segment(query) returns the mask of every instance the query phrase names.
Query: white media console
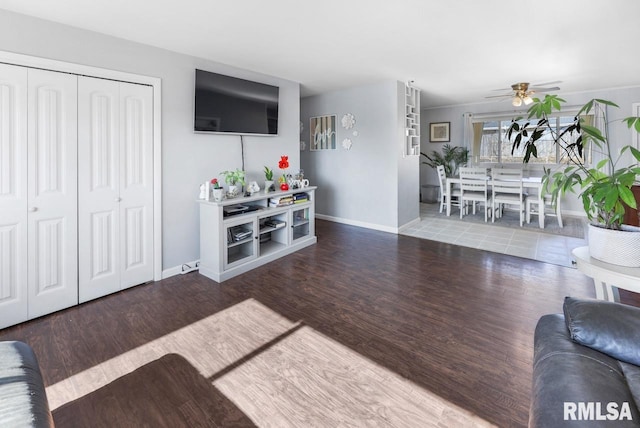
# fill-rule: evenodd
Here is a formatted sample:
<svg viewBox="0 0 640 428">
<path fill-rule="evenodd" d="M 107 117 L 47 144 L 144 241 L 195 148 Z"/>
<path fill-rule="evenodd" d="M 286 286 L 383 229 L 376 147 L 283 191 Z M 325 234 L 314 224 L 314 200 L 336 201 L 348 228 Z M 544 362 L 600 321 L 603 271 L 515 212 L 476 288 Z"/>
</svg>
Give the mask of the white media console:
<svg viewBox="0 0 640 428">
<path fill-rule="evenodd" d="M 301 189 L 296 189 L 266 193 L 262 191 L 251 196 L 224 200 L 220 202 L 200 200 L 200 259 L 199 272 L 214 281 L 221 282 L 279 258 L 292 253 L 317 242 L 315 234 L 315 185 Z M 282 200 L 286 205 L 272 206 Z M 286 204 L 289 198 L 296 199 L 290 204 Z"/>
</svg>

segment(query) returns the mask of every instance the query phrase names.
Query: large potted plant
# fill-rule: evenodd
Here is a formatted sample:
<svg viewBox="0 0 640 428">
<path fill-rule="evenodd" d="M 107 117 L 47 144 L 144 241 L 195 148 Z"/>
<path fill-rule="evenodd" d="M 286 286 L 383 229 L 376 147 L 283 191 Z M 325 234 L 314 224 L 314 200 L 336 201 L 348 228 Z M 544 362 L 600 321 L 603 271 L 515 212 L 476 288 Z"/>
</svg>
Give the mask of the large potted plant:
<svg viewBox="0 0 640 428">
<path fill-rule="evenodd" d="M 441 152 L 433 150 L 430 155 L 421 152 L 421 155 L 428 159 L 422 163 L 434 168 L 440 165 L 443 165 L 445 169 L 445 173 L 448 177 L 457 175 L 457 173 L 459 166 L 467 164 L 469 151 L 467 148 L 458 146 L 452 146 L 446 143 L 442 148 Z"/>
<path fill-rule="evenodd" d="M 615 157 L 610 146 L 604 109 L 608 106 L 618 108 L 616 104 L 608 100 L 593 99 L 581 107 L 571 123 L 557 129 L 550 120 L 554 111 L 560 112 L 565 100 L 555 95 L 546 95 L 544 99 L 534 98 L 525 121 L 520 117 L 513 119 L 507 133 L 508 140 L 512 140 L 512 151 L 523 148 L 525 164 L 538 155 L 537 144 L 550 139 L 560 148 L 562 166 L 556 169 L 544 168 L 543 189 L 551 194 L 553 203 L 568 191 L 578 193 L 590 223 L 589 228 L 589 246 L 591 256 L 603 261 L 625 266 L 640 267 L 640 228 L 624 225 L 625 205 L 636 209 L 636 202 L 631 188 L 640 176 L 640 151 L 629 145 L 623 147 Z M 628 127 L 640 133 L 640 117 L 628 117 L 623 120 Z M 602 158 L 595 165 L 590 163 L 587 155 L 590 148 Z M 621 159 L 626 152 L 630 152 L 636 163 L 623 165 Z M 597 122 L 602 122 L 604 130 L 593 125 Z"/>
</svg>

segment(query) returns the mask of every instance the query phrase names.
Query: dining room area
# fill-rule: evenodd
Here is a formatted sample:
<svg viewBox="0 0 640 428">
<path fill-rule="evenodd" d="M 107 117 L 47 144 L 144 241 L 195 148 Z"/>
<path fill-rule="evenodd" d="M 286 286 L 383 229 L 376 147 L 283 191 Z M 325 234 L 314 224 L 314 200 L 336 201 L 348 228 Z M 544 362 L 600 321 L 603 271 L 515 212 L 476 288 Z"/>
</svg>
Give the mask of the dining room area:
<svg viewBox="0 0 640 428">
<path fill-rule="evenodd" d="M 562 214 L 562 203 L 552 204 L 551 196 L 546 190 L 541 176 L 531 176 L 521 168 L 496 166 L 488 167 L 475 165 L 469 167 L 461 166 L 454 175 L 447 177 L 443 167 L 437 167 L 439 186 L 435 189 L 438 195 L 420 203 L 420 222 L 402 231 L 406 235 L 522 257 L 564 266 L 573 267 L 572 249 L 586 244 L 586 218 Z"/>
<path fill-rule="evenodd" d="M 544 189 L 542 176 L 528 176 L 524 174 L 523 169 L 512 167 L 507 168 L 499 167 L 488 168 L 479 166 L 460 167 L 458 176 L 446 176 L 443 166 L 438 166 L 437 170 L 439 182 L 439 198 L 442 212 L 446 206 L 446 215 L 450 217 L 452 205 L 465 208 L 458 211 L 461 218 L 468 213 L 469 202 L 473 202 L 471 207 L 475 215 L 475 201 L 485 206 L 485 223 L 489 218 L 493 222 L 502 215 L 506 204 L 513 209 L 517 207 L 520 214 L 520 227 L 525 219 L 529 224 L 532 216 L 538 216 L 538 225 L 542 230 L 545 226 L 545 217 L 549 215 L 556 217 L 560 227 L 563 227 L 561 203 L 561 197 L 556 201 L 552 201 L 551 195 Z M 548 208 L 553 208 L 553 213 L 547 214 Z"/>
</svg>

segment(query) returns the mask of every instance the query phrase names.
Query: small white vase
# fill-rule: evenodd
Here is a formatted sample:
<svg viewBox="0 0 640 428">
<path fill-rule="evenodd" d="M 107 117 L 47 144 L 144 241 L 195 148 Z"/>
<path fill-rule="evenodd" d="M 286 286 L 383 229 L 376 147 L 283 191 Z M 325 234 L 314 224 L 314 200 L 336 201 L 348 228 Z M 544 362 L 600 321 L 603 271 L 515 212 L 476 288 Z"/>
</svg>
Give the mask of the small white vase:
<svg viewBox="0 0 640 428">
<path fill-rule="evenodd" d="M 222 188 L 217 188 L 219 189 L 214 188 L 213 190 L 212 188 L 213 197 L 214 201 L 219 202 L 223 200 L 224 198 L 224 189 Z"/>
<path fill-rule="evenodd" d="M 589 224 L 588 229 L 588 236 L 589 250 L 591 257 L 604 262 L 620 266 L 631 267 L 640 267 L 640 227 L 626 225 L 622 225 L 622 230 L 612 230 L 596 225 Z"/>
<path fill-rule="evenodd" d="M 273 186 L 274 182 L 273 180 L 265 180 L 265 193 L 267 193 L 271 191 L 271 186 Z M 275 187 L 274 188 L 275 190 Z"/>
<path fill-rule="evenodd" d="M 239 191 L 240 186 L 236 185 L 229 185 L 229 194 L 233 196 L 237 196 L 238 195 L 240 190 Z"/>
</svg>

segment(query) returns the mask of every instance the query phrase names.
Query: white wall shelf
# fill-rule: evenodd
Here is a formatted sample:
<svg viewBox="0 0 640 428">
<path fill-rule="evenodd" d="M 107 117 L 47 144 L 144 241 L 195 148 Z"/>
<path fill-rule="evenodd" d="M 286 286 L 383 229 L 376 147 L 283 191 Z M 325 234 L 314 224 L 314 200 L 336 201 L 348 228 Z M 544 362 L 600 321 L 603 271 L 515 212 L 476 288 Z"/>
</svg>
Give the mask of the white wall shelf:
<svg viewBox="0 0 640 428">
<path fill-rule="evenodd" d="M 407 84 L 405 87 L 405 139 L 405 155 L 420 155 L 420 90 Z"/>
</svg>

